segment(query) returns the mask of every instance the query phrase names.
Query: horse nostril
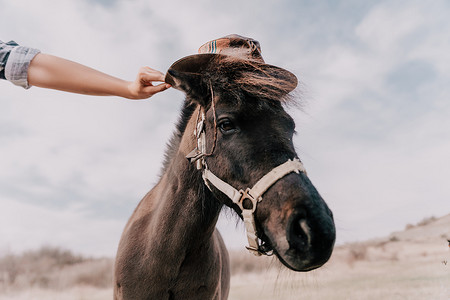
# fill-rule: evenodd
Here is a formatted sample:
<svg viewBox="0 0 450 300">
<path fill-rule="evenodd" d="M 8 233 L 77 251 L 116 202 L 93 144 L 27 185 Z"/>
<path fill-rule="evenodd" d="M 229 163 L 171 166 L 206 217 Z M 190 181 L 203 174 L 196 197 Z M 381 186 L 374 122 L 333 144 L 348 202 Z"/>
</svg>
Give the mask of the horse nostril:
<svg viewBox="0 0 450 300">
<path fill-rule="evenodd" d="M 305 250 L 309 247 L 311 240 L 310 233 L 310 229 L 307 223 L 307 221 L 304 217 L 300 215 L 293 218 L 289 227 L 288 232 L 288 240 L 291 247 L 300 250 Z"/>
</svg>

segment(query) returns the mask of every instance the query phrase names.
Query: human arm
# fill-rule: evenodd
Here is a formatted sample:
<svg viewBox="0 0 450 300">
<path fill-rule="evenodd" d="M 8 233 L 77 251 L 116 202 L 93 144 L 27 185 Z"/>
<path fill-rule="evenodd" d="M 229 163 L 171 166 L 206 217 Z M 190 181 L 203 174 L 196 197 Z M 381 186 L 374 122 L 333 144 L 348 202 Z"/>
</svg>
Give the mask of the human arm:
<svg viewBox="0 0 450 300">
<path fill-rule="evenodd" d="M 151 81 L 160 81 L 164 82 L 164 75 L 160 72 L 152 69 L 148 67 L 144 67 L 140 69 L 136 79 L 132 82 L 123 80 L 109 75 L 75 62 L 47 54 L 39 53 L 34 57 L 29 66 L 28 71 L 28 83 L 33 86 L 48 88 L 75 93 L 103 96 L 110 95 L 123 97 L 131 99 L 144 99 L 149 97 L 170 87 L 170 85 L 163 83 L 153 86 Z"/>
<path fill-rule="evenodd" d="M 119 96 L 131 99 L 144 99 L 168 88 L 170 85 L 162 83 L 156 86 L 151 83 L 154 81 L 164 81 L 164 75 L 160 72 L 147 67 L 141 68 L 135 80 L 131 81 L 122 80 L 74 62 L 54 56 L 42 53 L 37 49 L 21 46 L 13 41 L 5 43 L 0 40 L 0 79 L 6 79 L 14 84 L 27 89 L 32 85 L 42 87 L 77 93 L 93 95 L 110 95 Z"/>
</svg>

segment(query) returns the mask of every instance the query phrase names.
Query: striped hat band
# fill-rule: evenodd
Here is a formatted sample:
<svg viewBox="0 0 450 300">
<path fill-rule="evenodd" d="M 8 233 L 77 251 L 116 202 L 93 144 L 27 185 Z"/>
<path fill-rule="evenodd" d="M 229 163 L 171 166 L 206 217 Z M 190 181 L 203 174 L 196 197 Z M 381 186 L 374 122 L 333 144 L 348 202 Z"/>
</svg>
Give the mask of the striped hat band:
<svg viewBox="0 0 450 300">
<path fill-rule="evenodd" d="M 261 50 L 259 42 L 253 39 L 244 37 L 237 35 L 228 35 L 228 36 L 211 41 L 204 44 L 199 48 L 198 53 L 203 54 L 207 53 L 228 55 L 238 57 L 243 59 L 247 59 L 254 60 L 264 63 L 264 61 L 261 55 Z"/>
</svg>

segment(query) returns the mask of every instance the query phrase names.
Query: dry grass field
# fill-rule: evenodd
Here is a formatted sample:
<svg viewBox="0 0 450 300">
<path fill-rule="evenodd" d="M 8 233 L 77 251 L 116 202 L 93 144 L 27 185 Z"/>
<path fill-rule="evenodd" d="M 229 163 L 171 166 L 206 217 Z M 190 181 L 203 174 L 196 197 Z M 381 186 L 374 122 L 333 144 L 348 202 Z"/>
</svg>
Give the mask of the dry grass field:
<svg viewBox="0 0 450 300">
<path fill-rule="evenodd" d="M 336 247 L 331 260 L 323 267 L 318 270 L 307 273 L 294 273 L 283 267 L 274 258 L 257 258 L 243 251 L 231 253 L 233 277 L 229 300 L 301 299 L 316 300 L 342 299 L 349 300 L 369 299 L 450 300 L 450 250 L 447 240 L 450 236 L 450 214 L 438 219 L 432 218 L 426 219 L 416 225 L 408 225 L 404 231 L 393 233 L 388 237 Z M 101 259 L 89 259 L 74 255 L 70 252 L 51 248 L 43 248 L 39 250 L 18 255 L 5 255 L 0 258 L 0 300 L 31 300 L 36 299 L 57 300 L 95 300 L 112 299 L 111 274 L 113 260 L 109 258 Z"/>
</svg>

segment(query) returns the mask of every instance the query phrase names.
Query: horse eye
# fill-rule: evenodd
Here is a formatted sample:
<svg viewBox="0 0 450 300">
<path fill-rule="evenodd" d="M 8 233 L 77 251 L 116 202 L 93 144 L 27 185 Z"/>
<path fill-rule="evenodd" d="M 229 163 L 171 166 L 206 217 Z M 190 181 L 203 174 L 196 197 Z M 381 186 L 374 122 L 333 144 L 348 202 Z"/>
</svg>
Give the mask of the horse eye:
<svg viewBox="0 0 450 300">
<path fill-rule="evenodd" d="M 219 122 L 218 126 L 222 132 L 222 133 L 226 134 L 227 133 L 231 133 L 235 131 L 236 129 L 235 125 L 228 119 L 225 119 Z"/>
</svg>

